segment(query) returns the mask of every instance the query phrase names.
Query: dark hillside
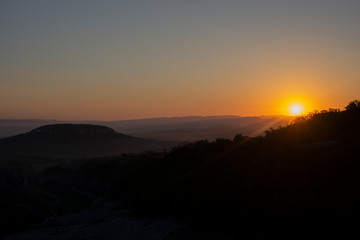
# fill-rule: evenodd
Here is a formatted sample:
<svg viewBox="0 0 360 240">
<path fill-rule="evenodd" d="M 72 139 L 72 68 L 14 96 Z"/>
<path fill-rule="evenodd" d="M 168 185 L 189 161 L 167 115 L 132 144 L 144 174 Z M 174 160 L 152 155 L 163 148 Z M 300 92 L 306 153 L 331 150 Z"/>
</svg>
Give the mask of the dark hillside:
<svg viewBox="0 0 360 240">
<path fill-rule="evenodd" d="M 84 124 L 56 124 L 54 125 L 48 125 L 40 127 L 29 132 L 29 135 L 34 136 L 41 137 L 45 137 L 50 136 L 58 138 L 60 137 L 65 138 L 84 138 L 113 137 L 122 135 L 117 133 L 112 129 L 108 127 L 96 125 Z"/>
<path fill-rule="evenodd" d="M 112 129 L 108 127 L 98 125 L 84 124 L 53 124 L 51 125 L 46 125 L 35 129 L 27 133 L 7 138 L 6 141 L 26 141 L 49 142 L 53 142 L 70 141 L 82 139 L 100 139 L 121 138 L 136 139 L 133 137 L 117 133 Z"/>
<path fill-rule="evenodd" d="M 306 116 L 297 118 L 291 125 L 277 129 L 271 129 L 266 132 L 266 137 L 274 141 L 297 143 L 301 143 L 305 144 L 324 141 L 336 141 L 347 142 L 351 145 L 353 141 L 358 141 L 360 128 L 359 124 L 360 122 L 360 108 L 351 109 L 344 111 L 342 111 L 335 109 L 324 110 L 324 111 L 312 113 Z"/>
<path fill-rule="evenodd" d="M 48 167 L 41 175 L 33 176 L 30 182 L 32 189 L 51 194 L 62 200 L 61 204 L 38 201 L 44 197 L 30 197 L 18 177 L 9 178 L 9 172 L 4 170 L 2 181 L 13 189 L 10 199 L 5 200 L 4 209 L 17 208 L 19 216 L 26 216 L 40 222 L 52 213 L 65 214 L 87 207 L 97 196 L 121 202 L 123 208 L 130 209 L 132 216 L 139 219 L 176 217 L 185 223 L 182 227 L 170 232 L 164 239 L 182 240 L 191 239 L 348 239 L 358 235 L 360 203 L 360 105 L 357 100 L 348 105 L 344 111 L 330 110 L 313 113 L 297 119 L 288 126 L 269 130 L 262 137 L 249 137 L 238 134 L 232 140 L 220 138 L 214 141 L 203 140 L 175 147 L 168 153 L 149 152 L 137 155 L 123 155 L 119 157 L 89 160 L 76 165 L 63 165 Z M 22 208 L 15 206 L 14 201 L 41 213 L 36 218 Z M 21 229 L 34 228 L 29 220 L 21 220 Z M 17 226 L 18 218 L 11 218 L 10 226 Z M 33 236 L 40 236 L 45 231 L 40 227 Z M 117 232 L 118 228 L 109 228 L 108 232 Z M 96 230 L 100 226 L 95 224 L 91 227 Z M 3 211 L 9 216 L 14 216 L 8 211 Z M 62 236 L 72 236 L 70 231 Z M 12 232 L 20 230 L 13 227 Z"/>
<path fill-rule="evenodd" d="M 239 234 L 248 237 L 255 233 L 266 236 L 274 236 L 286 239 L 290 236 L 295 239 L 326 237 L 340 237 L 351 236 L 356 229 L 357 220 L 349 220 L 359 215 L 360 188 L 360 130 L 359 126 L 360 114 L 360 106 L 346 111 L 332 110 L 318 112 L 299 118 L 291 125 L 267 131 L 266 136 L 253 138 L 237 135 L 234 140 L 218 139 L 212 142 L 200 141 L 175 148 L 162 159 L 153 159 L 149 158 L 141 163 L 129 163 L 125 166 L 118 166 L 108 163 L 89 163 L 78 171 L 86 175 L 100 169 L 120 174 L 107 174 L 101 177 L 102 181 L 113 183 L 113 196 L 124 200 L 133 211 L 139 214 L 167 214 L 181 216 L 194 224 L 192 230 L 204 227 L 205 231 L 214 231 L 215 236 L 226 230 L 230 234 Z"/>
<path fill-rule="evenodd" d="M 174 145 L 174 143 L 169 142 L 138 138 L 118 133 L 109 127 L 97 125 L 85 124 L 55 124 L 51 125 L 46 125 L 35 129 L 27 133 L 11 137 L 0 140 L 0 154 L 13 156 L 42 157 L 66 159 L 79 158 L 89 158 L 119 155 L 125 153 L 137 153 L 150 150 L 161 150 L 166 149 Z"/>
</svg>

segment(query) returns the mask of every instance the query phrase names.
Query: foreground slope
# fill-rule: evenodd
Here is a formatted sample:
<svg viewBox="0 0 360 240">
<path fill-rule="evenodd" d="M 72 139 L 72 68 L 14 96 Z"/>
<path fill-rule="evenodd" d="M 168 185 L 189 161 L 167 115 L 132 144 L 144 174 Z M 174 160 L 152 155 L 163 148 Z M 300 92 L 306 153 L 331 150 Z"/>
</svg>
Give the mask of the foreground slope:
<svg viewBox="0 0 360 240">
<path fill-rule="evenodd" d="M 240 134 L 231 139 L 218 139 L 214 141 L 199 141 L 176 147 L 167 153 L 149 153 L 137 155 L 130 155 L 86 161 L 76 165 L 59 165 L 48 168 L 40 174 L 28 178 L 28 185 L 21 181 L 21 173 L 11 175 L 6 169 L 1 172 L 3 190 L 8 192 L 2 200 L 2 220 L 6 220 L 6 234 L 11 234 L 28 229 L 30 231 L 11 236 L 7 239 L 27 239 L 31 236 L 37 239 L 63 239 L 78 234 L 79 226 L 85 230 L 90 223 L 92 233 L 86 239 L 103 239 L 101 235 L 106 227 L 105 239 L 120 238 L 129 232 L 129 227 L 116 223 L 125 221 L 117 210 L 126 210 L 131 218 L 139 223 L 147 222 L 130 229 L 157 228 L 157 217 L 163 219 L 164 235 L 157 235 L 156 231 L 145 232 L 150 236 L 136 237 L 127 235 L 127 239 L 149 239 L 154 236 L 168 240 L 205 239 L 351 239 L 358 234 L 360 207 L 360 151 L 360 102 L 355 102 L 355 107 L 352 103 L 343 111 L 332 109 L 307 115 L 296 120 L 289 126 L 268 130 L 265 136 L 249 137 Z M 96 221 L 89 223 L 79 222 L 96 203 L 99 196 L 120 203 L 118 207 L 112 209 L 114 215 L 110 214 L 93 216 Z M 172 217 L 182 220 L 179 225 L 171 221 Z M 175 227 L 170 232 L 168 226 Z"/>
</svg>

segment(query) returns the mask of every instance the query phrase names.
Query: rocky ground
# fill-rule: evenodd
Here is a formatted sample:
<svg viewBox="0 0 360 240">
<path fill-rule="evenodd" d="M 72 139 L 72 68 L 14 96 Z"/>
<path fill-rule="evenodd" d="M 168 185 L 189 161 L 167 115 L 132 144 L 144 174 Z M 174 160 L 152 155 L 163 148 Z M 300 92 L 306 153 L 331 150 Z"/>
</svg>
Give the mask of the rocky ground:
<svg viewBox="0 0 360 240">
<path fill-rule="evenodd" d="M 109 200 L 101 198 L 94 200 L 90 207 L 77 214 L 71 214 L 57 217 L 55 216 L 45 220 L 43 224 L 37 228 L 5 237 L 4 240 L 25 240 L 32 239 L 43 240 L 51 239 L 56 240 L 83 239 L 94 240 L 106 239 L 110 240 L 115 239 L 148 240 L 158 240 L 167 239 L 185 225 L 182 222 L 174 218 L 140 218 L 133 216 L 130 211 L 121 207 L 121 202 L 117 201 Z"/>
</svg>

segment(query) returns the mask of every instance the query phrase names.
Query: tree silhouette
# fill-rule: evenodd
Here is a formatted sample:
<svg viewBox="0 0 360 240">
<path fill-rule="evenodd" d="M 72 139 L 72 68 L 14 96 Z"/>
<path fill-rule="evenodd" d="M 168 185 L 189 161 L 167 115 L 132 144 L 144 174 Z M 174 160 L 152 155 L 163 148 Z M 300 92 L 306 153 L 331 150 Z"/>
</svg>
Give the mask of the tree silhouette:
<svg viewBox="0 0 360 240">
<path fill-rule="evenodd" d="M 355 101 L 352 101 L 344 108 L 348 111 L 355 110 L 359 110 L 360 108 L 360 101 L 358 100 L 353 100 Z"/>
</svg>

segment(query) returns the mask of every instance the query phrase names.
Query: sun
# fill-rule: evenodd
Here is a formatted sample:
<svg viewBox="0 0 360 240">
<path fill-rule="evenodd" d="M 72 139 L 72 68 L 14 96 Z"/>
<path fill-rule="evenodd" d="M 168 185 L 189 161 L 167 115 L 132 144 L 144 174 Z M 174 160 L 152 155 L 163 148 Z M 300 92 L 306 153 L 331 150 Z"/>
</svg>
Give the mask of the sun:
<svg viewBox="0 0 360 240">
<path fill-rule="evenodd" d="M 303 113 L 303 108 L 299 105 L 293 105 L 293 107 L 292 105 L 290 109 L 291 113 L 291 114 L 295 115 L 299 115 L 299 114 Z"/>
<path fill-rule="evenodd" d="M 288 110 L 289 114 L 294 116 L 303 114 L 305 112 L 304 105 L 301 103 L 292 103 L 291 105 L 290 103 Z"/>
<path fill-rule="evenodd" d="M 313 101 L 308 98 L 304 97 L 290 97 L 286 99 L 283 99 L 280 101 L 278 106 L 279 112 L 284 115 L 294 116 L 298 116 L 306 114 L 313 109 L 314 109 L 313 105 L 314 107 Z"/>
</svg>

